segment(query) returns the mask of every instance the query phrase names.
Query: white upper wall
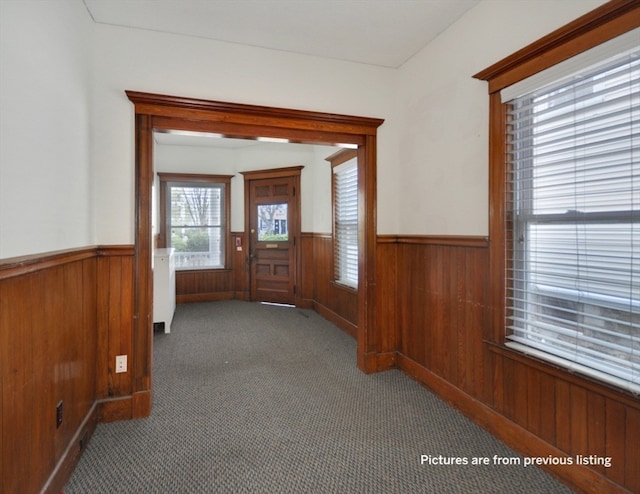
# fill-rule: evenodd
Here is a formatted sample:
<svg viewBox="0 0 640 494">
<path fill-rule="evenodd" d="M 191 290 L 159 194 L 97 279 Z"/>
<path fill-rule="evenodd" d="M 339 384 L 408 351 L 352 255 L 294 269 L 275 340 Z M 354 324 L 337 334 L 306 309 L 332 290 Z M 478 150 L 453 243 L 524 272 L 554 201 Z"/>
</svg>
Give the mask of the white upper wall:
<svg viewBox="0 0 640 494">
<path fill-rule="evenodd" d="M 488 235 L 488 96 L 486 83 L 472 78 L 474 74 L 602 4 L 604 0 L 483 0 L 399 69 L 396 103 L 399 112 L 397 126 L 399 158 L 396 169 L 399 191 L 395 203 L 398 232 L 405 234 L 468 235 Z"/>
<path fill-rule="evenodd" d="M 95 144 L 97 229 L 100 243 L 109 244 L 132 243 L 134 238 L 133 175 L 134 171 L 133 106 L 123 93 L 127 89 L 138 91 L 258 105 L 386 118 L 393 103 L 391 96 L 395 70 L 195 38 L 102 25 L 96 25 L 94 77 L 94 122 Z M 392 162 L 394 146 L 391 126 L 386 123 L 379 129 L 381 161 Z M 392 201 L 395 175 L 386 177 L 387 187 L 378 199 Z M 379 221 L 394 228 L 394 212 L 391 208 L 379 213 Z"/>
<path fill-rule="evenodd" d="M 378 188 L 377 221 L 379 234 L 428 234 L 487 235 L 488 228 L 488 100 L 485 83 L 472 78 L 473 74 L 605 2 L 601 0 L 483 0 L 402 67 L 396 70 L 148 31 L 93 24 L 81 0 L 0 0 L 0 258 L 96 244 L 129 244 L 134 242 L 134 156 L 133 107 L 124 94 L 125 89 L 232 102 L 384 118 L 378 134 Z M 314 229 L 326 221 L 320 210 L 309 219 Z"/>
<path fill-rule="evenodd" d="M 93 22 L 81 1 L 60 1 L 0 0 L 0 259 L 90 245 L 95 243 L 92 193 L 93 183 L 90 146 L 91 36 Z"/>
</svg>

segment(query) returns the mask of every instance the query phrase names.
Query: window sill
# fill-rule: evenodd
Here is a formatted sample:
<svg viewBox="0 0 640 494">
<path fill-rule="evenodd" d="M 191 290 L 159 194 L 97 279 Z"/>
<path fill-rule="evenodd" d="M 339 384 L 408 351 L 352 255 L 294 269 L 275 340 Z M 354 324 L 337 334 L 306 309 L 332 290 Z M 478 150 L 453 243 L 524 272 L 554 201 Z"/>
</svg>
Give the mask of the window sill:
<svg viewBox="0 0 640 494">
<path fill-rule="evenodd" d="M 358 290 L 357 287 L 352 287 L 352 286 L 341 283 L 334 280 L 333 279 L 330 283 L 330 284 L 335 287 L 354 294 L 357 294 Z"/>
<path fill-rule="evenodd" d="M 638 394 L 628 389 L 619 387 L 564 367 L 560 365 L 537 357 L 531 352 L 514 348 L 484 340 L 484 343 L 490 352 L 517 362 L 552 376 L 621 402 L 640 410 L 640 401 L 638 398 Z"/>
</svg>

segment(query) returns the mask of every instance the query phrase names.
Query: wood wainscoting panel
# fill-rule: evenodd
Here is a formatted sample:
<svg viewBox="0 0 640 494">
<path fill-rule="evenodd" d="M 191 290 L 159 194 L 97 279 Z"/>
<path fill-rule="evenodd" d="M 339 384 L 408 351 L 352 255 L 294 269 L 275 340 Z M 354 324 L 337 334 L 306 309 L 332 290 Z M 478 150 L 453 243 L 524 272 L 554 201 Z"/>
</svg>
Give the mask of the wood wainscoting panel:
<svg viewBox="0 0 640 494">
<path fill-rule="evenodd" d="M 398 284 L 397 273 L 397 249 L 395 243 L 395 237 L 379 236 L 376 252 L 377 261 L 376 272 L 377 276 L 376 295 L 376 341 L 372 342 L 380 354 L 394 354 L 400 344 L 398 332 L 398 315 L 403 312 L 398 310 L 400 301 L 398 297 L 396 288 Z"/>
<path fill-rule="evenodd" d="M 487 239 L 447 237 L 405 237 L 397 237 L 397 271 L 395 275 L 397 282 L 397 296 L 399 352 L 435 373 L 476 398 L 480 396 L 484 383 L 483 335 L 486 313 L 486 289 L 488 266 Z"/>
<path fill-rule="evenodd" d="M 558 475 L 570 485 L 586 492 L 624 492 L 625 488 L 633 492 L 639 492 L 638 470 L 637 466 L 640 462 L 640 452 L 637 439 L 640 426 L 640 401 L 629 394 L 531 358 L 491 343 L 487 349 L 495 360 L 494 372 L 498 379 L 494 391 L 496 398 L 493 403 L 494 409 L 504 417 L 504 421 L 517 424 L 566 456 L 570 457 L 577 463 L 579 456 L 583 458 L 597 457 L 601 459 L 610 459 L 610 466 L 599 464 L 581 465 L 596 474 L 586 483 L 581 467 L 559 469 Z M 498 432 L 504 425 L 497 421 L 487 429 L 500 437 Z M 541 444 L 532 454 L 537 457 L 550 454 Z M 525 447 L 516 438 L 512 443 L 506 442 L 515 449 L 521 451 Z"/>
<path fill-rule="evenodd" d="M 379 236 L 377 251 L 378 296 L 377 327 L 380 334 L 377 344 L 380 352 L 386 351 L 385 342 L 396 341 L 397 366 L 524 456 L 569 456 L 576 464 L 579 457 L 611 458 L 611 466 L 584 464 L 544 467 L 575 490 L 592 493 L 611 492 L 640 492 L 640 401 L 636 396 L 511 350 L 496 342 L 494 336 L 504 331 L 490 326 L 495 318 L 489 303 L 489 251 L 487 238 L 473 237 Z M 395 282 L 395 300 L 385 300 L 394 290 L 382 287 Z"/>
<path fill-rule="evenodd" d="M 133 392 L 133 372 L 135 361 L 133 349 L 133 318 L 134 296 L 133 290 L 134 252 L 130 245 L 99 250 L 97 270 L 97 311 L 98 329 L 97 396 L 98 400 L 105 400 L 118 397 L 130 397 Z M 115 360 L 117 355 L 128 355 L 127 372 L 115 373 Z M 102 418 L 108 421 L 108 416 Z"/>
<path fill-rule="evenodd" d="M 307 308 L 313 307 L 313 302 L 315 294 L 315 272 L 316 268 L 314 258 L 314 245 L 315 239 L 314 233 L 302 232 L 300 236 L 301 246 L 300 250 L 301 254 L 299 276 L 299 282 L 296 291 L 296 306 Z"/>
<path fill-rule="evenodd" d="M 190 270 L 176 271 L 176 302 L 180 303 L 228 300 L 235 298 L 234 279 L 234 274 L 233 270 L 227 269 L 209 269 L 207 270 Z"/>
<path fill-rule="evenodd" d="M 0 435 L 2 492 L 38 492 L 50 489 L 58 491 L 65 483 L 64 472 L 68 473 L 77 460 L 80 446 L 74 442 L 90 432 L 94 419 L 97 343 L 96 300 L 96 270 L 95 247 L 27 257 L 0 261 L 0 369 L 2 393 L 2 430 Z"/>
<path fill-rule="evenodd" d="M 358 291 L 338 284 L 334 282 L 333 249 L 333 238 L 331 234 L 315 233 L 317 234 L 304 234 L 303 238 L 313 238 L 312 260 L 304 259 L 305 277 L 313 280 L 313 306 L 316 311 L 353 337 L 357 339 L 358 311 Z M 309 290 L 311 283 L 305 282 L 305 290 Z M 309 253 L 308 247 L 302 253 Z"/>
</svg>

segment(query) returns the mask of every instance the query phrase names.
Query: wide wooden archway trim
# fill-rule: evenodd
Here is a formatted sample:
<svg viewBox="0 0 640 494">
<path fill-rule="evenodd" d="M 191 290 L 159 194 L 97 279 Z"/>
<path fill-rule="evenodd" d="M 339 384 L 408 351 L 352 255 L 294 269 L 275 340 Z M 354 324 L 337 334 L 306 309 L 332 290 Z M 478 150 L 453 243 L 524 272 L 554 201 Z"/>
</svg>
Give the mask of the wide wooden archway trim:
<svg viewBox="0 0 640 494">
<path fill-rule="evenodd" d="M 130 91 L 125 92 L 135 107 L 135 286 L 132 371 L 133 375 L 133 415 L 137 417 L 149 415 L 151 408 L 152 318 L 153 289 L 151 265 L 152 248 L 151 211 L 152 184 L 154 180 L 153 147 L 153 131 L 184 131 L 210 132 L 231 137 L 254 139 L 258 137 L 286 138 L 291 142 L 317 144 L 353 144 L 358 146 L 358 159 L 359 197 L 363 198 L 359 205 L 360 255 L 358 310 L 357 359 L 359 368 L 365 372 L 377 371 L 375 327 L 376 247 L 376 152 L 377 128 L 383 123 L 382 119 L 222 102 Z"/>
</svg>

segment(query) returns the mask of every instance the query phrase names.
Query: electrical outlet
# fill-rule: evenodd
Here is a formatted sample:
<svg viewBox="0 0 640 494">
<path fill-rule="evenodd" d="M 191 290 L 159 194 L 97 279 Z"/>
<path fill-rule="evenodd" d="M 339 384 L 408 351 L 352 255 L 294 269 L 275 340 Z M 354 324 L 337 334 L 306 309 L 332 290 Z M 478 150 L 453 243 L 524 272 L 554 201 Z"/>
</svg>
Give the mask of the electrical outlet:
<svg viewBox="0 0 640 494">
<path fill-rule="evenodd" d="M 127 372 L 127 355 L 118 355 L 120 356 L 116 356 L 115 373 L 122 373 Z"/>
</svg>

